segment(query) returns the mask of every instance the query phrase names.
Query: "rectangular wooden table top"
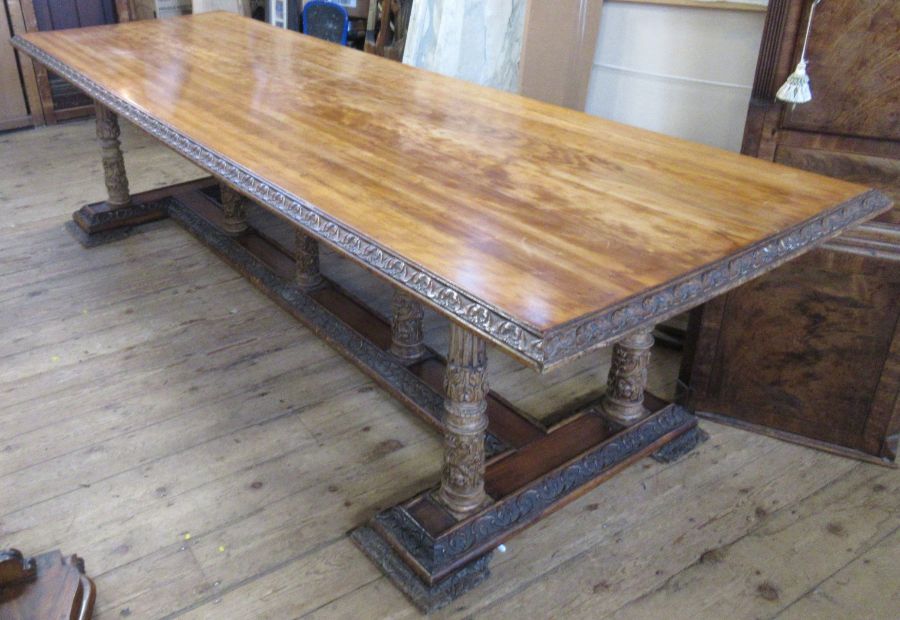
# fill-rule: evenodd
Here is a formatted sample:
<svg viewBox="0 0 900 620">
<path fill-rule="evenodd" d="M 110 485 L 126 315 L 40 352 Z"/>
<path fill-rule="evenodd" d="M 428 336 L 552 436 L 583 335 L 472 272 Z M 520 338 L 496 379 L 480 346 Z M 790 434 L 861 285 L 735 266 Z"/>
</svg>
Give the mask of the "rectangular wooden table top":
<svg viewBox="0 0 900 620">
<path fill-rule="evenodd" d="M 889 207 L 886 197 L 859 186 L 642 130 L 410 67 L 223 12 L 82 29 L 24 34 L 13 42 L 27 53 L 204 168 L 436 308 L 542 370 L 698 304 L 769 269 L 830 236 Z"/>
</svg>

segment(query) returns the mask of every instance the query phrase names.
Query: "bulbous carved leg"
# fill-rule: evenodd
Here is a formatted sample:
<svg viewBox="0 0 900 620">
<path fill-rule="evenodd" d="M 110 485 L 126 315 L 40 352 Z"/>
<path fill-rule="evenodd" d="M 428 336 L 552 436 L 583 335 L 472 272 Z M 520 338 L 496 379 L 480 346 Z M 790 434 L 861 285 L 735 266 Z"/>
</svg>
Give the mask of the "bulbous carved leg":
<svg viewBox="0 0 900 620">
<path fill-rule="evenodd" d="M 444 384 L 445 390 L 445 427 L 444 460 L 441 485 L 436 497 L 454 516 L 461 519 L 483 505 L 488 500 L 484 488 L 485 459 L 484 436 L 488 424 L 485 399 L 489 389 L 486 374 L 487 359 L 485 341 L 451 322 L 450 331 L 450 340 Z"/>
<path fill-rule="evenodd" d="M 425 348 L 423 340 L 423 324 L 424 310 L 421 304 L 413 298 L 399 290 L 395 290 L 392 303 L 392 342 L 390 350 L 397 357 L 405 361 L 413 361 L 425 354 Z"/>
<path fill-rule="evenodd" d="M 607 390 L 600 407 L 602 414 L 611 421 L 622 426 L 629 426 L 639 421 L 649 413 L 643 404 L 651 348 L 654 342 L 652 328 L 638 331 L 623 338 L 613 346 L 612 364 L 608 376 Z"/>
<path fill-rule="evenodd" d="M 221 200 L 223 208 L 224 219 L 222 227 L 225 233 L 232 236 L 238 235 L 247 229 L 246 216 L 244 205 L 244 197 L 224 183 L 219 183 Z"/>
<path fill-rule="evenodd" d="M 124 207 L 131 204 L 131 199 L 124 161 L 119 139 L 120 135 L 120 129 L 117 115 L 112 111 L 101 104 L 95 103 L 96 117 L 96 131 L 101 150 L 105 182 L 108 196 L 107 201 L 108 205 L 113 208 Z"/>
<path fill-rule="evenodd" d="M 319 249 L 318 242 L 300 229 L 295 230 L 295 247 L 296 269 L 295 280 L 299 287 L 306 289 L 312 289 L 322 284 L 323 280 L 319 266 Z"/>
</svg>

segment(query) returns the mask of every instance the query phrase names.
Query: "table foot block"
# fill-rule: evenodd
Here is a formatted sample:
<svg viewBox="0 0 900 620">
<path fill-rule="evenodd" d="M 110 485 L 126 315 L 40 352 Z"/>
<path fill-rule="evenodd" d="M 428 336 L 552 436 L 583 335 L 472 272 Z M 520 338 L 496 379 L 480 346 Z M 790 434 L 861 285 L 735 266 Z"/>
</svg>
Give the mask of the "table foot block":
<svg viewBox="0 0 900 620">
<path fill-rule="evenodd" d="M 699 425 L 695 427 L 664 446 L 651 455 L 654 460 L 661 463 L 671 463 L 676 461 L 685 456 L 694 450 L 701 444 L 709 439 L 709 435 Z"/>
<path fill-rule="evenodd" d="M 428 613 L 439 609 L 480 584 L 490 576 L 489 562 L 492 552 L 475 559 L 449 574 L 444 579 L 433 584 L 428 584 L 419 577 L 413 571 L 376 530 L 368 526 L 363 526 L 351 531 L 350 537 L 369 559 L 373 561 L 406 597 L 423 612 Z"/>
<path fill-rule="evenodd" d="M 448 579 L 458 578 L 462 572 L 512 537 L 616 474 L 629 465 L 696 429 L 696 417 L 677 404 L 668 404 L 637 424 L 599 440 L 552 469 L 540 472 L 528 480 L 515 483 L 517 487 L 499 498 L 495 493 L 490 504 L 463 520 L 457 520 L 434 499 L 433 489 L 426 490 L 410 499 L 375 515 L 365 527 L 354 531 L 355 537 L 366 537 L 366 545 L 359 543 L 364 550 L 410 597 L 410 574 L 419 581 L 414 586 L 426 591 Z M 509 469 L 506 464 L 513 456 L 487 465 L 486 479 L 491 479 L 497 471 Z M 498 488 L 512 488 L 512 483 L 492 485 Z M 441 594 L 443 600 L 452 588 Z"/>
<path fill-rule="evenodd" d="M 112 206 L 105 202 L 99 202 L 86 205 L 73 213 L 72 220 L 66 224 L 67 230 L 87 249 L 126 238 L 135 226 L 152 222 L 168 217 L 167 199 L 176 194 L 206 187 L 214 182 L 210 177 L 183 183 L 136 194 L 132 198 L 132 204 L 125 206 Z"/>
</svg>

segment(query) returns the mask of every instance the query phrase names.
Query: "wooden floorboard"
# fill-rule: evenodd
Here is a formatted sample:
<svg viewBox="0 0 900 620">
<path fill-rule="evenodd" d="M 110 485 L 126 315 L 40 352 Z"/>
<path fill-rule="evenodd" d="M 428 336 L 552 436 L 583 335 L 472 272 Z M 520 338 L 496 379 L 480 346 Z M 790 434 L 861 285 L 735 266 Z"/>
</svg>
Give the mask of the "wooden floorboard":
<svg viewBox="0 0 900 620">
<path fill-rule="evenodd" d="M 82 555 L 98 587 L 97 618 L 416 618 L 421 616 L 349 541 L 345 533 L 375 513 L 437 480 L 441 459 L 439 438 L 352 366 L 287 316 L 172 222 L 153 223 L 118 243 L 84 251 L 62 227 L 73 209 L 104 197 L 101 169 L 90 121 L 0 135 L 0 325 L 0 547 L 16 547 L 31 555 L 55 548 Z M 895 620 L 900 603 L 900 472 L 855 462 L 704 421 L 712 439 L 682 461 L 667 466 L 646 459 L 511 541 L 493 560 L 491 581 L 433 616 L 440 618 L 880 618 Z M 563 402 L 597 397 L 604 385 L 609 353 L 587 357 L 564 369 L 542 377 L 491 350 L 491 386 L 536 418 L 552 419 Z M 199 177 L 202 173 L 130 126 L 122 127 L 132 192 Z M 391 289 L 328 251 L 322 269 L 387 315 Z M 667 397 L 674 393 L 678 355 L 657 346 L 650 378 L 652 391 Z M 429 312 L 425 339 L 440 352 L 446 347 L 446 323 Z"/>
</svg>

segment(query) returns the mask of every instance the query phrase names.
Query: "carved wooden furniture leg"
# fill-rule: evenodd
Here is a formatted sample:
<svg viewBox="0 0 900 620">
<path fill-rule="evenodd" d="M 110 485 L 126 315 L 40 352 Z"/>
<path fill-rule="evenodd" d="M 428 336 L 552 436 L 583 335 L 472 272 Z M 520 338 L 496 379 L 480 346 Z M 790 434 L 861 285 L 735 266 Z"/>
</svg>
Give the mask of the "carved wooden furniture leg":
<svg viewBox="0 0 900 620">
<path fill-rule="evenodd" d="M 246 215 L 244 207 L 244 197 L 240 194 L 232 189 L 224 183 L 220 183 L 219 186 L 224 218 L 222 224 L 223 231 L 230 236 L 236 236 L 244 232 L 247 228 Z"/>
<path fill-rule="evenodd" d="M 96 123 L 96 133 L 100 145 L 107 197 L 104 202 L 89 204 L 75 212 L 73 219 L 78 228 L 69 227 L 82 244 L 88 247 L 124 237 L 131 226 L 167 217 L 167 209 L 154 201 L 145 203 L 132 200 L 129 190 L 129 186 L 120 141 L 120 129 L 117 115 L 111 110 L 99 103 L 95 103 Z M 97 233 L 108 233 L 114 230 L 118 231 L 115 235 Z"/>
<path fill-rule="evenodd" d="M 96 116 L 96 132 L 101 149 L 104 177 L 108 195 L 107 204 L 114 208 L 124 207 L 131 204 L 128 181 L 125 168 L 124 159 L 120 143 L 120 130 L 117 114 L 97 102 L 95 106 Z"/>
<path fill-rule="evenodd" d="M 295 258 L 296 262 L 295 281 L 299 287 L 309 290 L 316 288 L 323 284 L 323 278 L 320 272 L 319 261 L 319 246 L 317 241 L 298 228 L 295 232 Z"/>
<path fill-rule="evenodd" d="M 644 396 L 647 380 L 647 373 L 650 357 L 650 351 L 654 342 L 651 327 L 625 336 L 613 346 L 612 364 L 608 376 L 607 390 L 600 407 L 602 413 L 608 420 L 622 427 L 632 426 L 650 413 L 644 405 Z"/>
<path fill-rule="evenodd" d="M 412 365 L 392 352 L 394 341 L 410 344 L 420 339 L 399 337 L 379 313 L 326 279 L 316 268 L 316 245 L 294 227 L 276 231 L 263 213 L 250 214 L 253 225 L 239 240 L 222 233 L 222 209 L 202 191 L 179 196 L 170 208 L 171 217 L 198 238 L 394 396 L 445 436 L 446 454 L 441 481 L 374 515 L 371 521 L 351 531 L 351 538 L 422 610 L 432 610 L 444 605 L 489 577 L 489 562 L 494 550 L 549 513 L 620 471 L 623 467 L 651 455 L 674 459 L 697 443 L 696 419 L 687 411 L 647 393 L 640 404 L 653 412 L 624 429 L 595 414 L 596 407 L 575 402 L 562 423 L 544 426 L 495 393 L 487 391 L 485 342 L 462 328 L 451 326 L 448 362 L 425 346 L 425 354 Z M 304 283 L 311 274 L 324 285 L 311 291 L 286 285 L 296 271 Z"/>
<path fill-rule="evenodd" d="M 421 304 L 409 295 L 395 289 L 392 302 L 391 341 L 390 351 L 401 360 L 405 362 L 413 362 L 422 357 L 426 352 L 423 337 L 423 327 L 424 309 Z"/>
<path fill-rule="evenodd" d="M 445 376 L 444 461 L 441 484 L 436 497 L 457 519 L 461 519 L 484 505 L 488 499 L 484 487 L 485 458 L 484 437 L 489 422 L 486 415 L 488 384 L 486 374 L 487 359 L 485 341 L 471 332 L 450 323 L 450 341 Z"/>
</svg>

